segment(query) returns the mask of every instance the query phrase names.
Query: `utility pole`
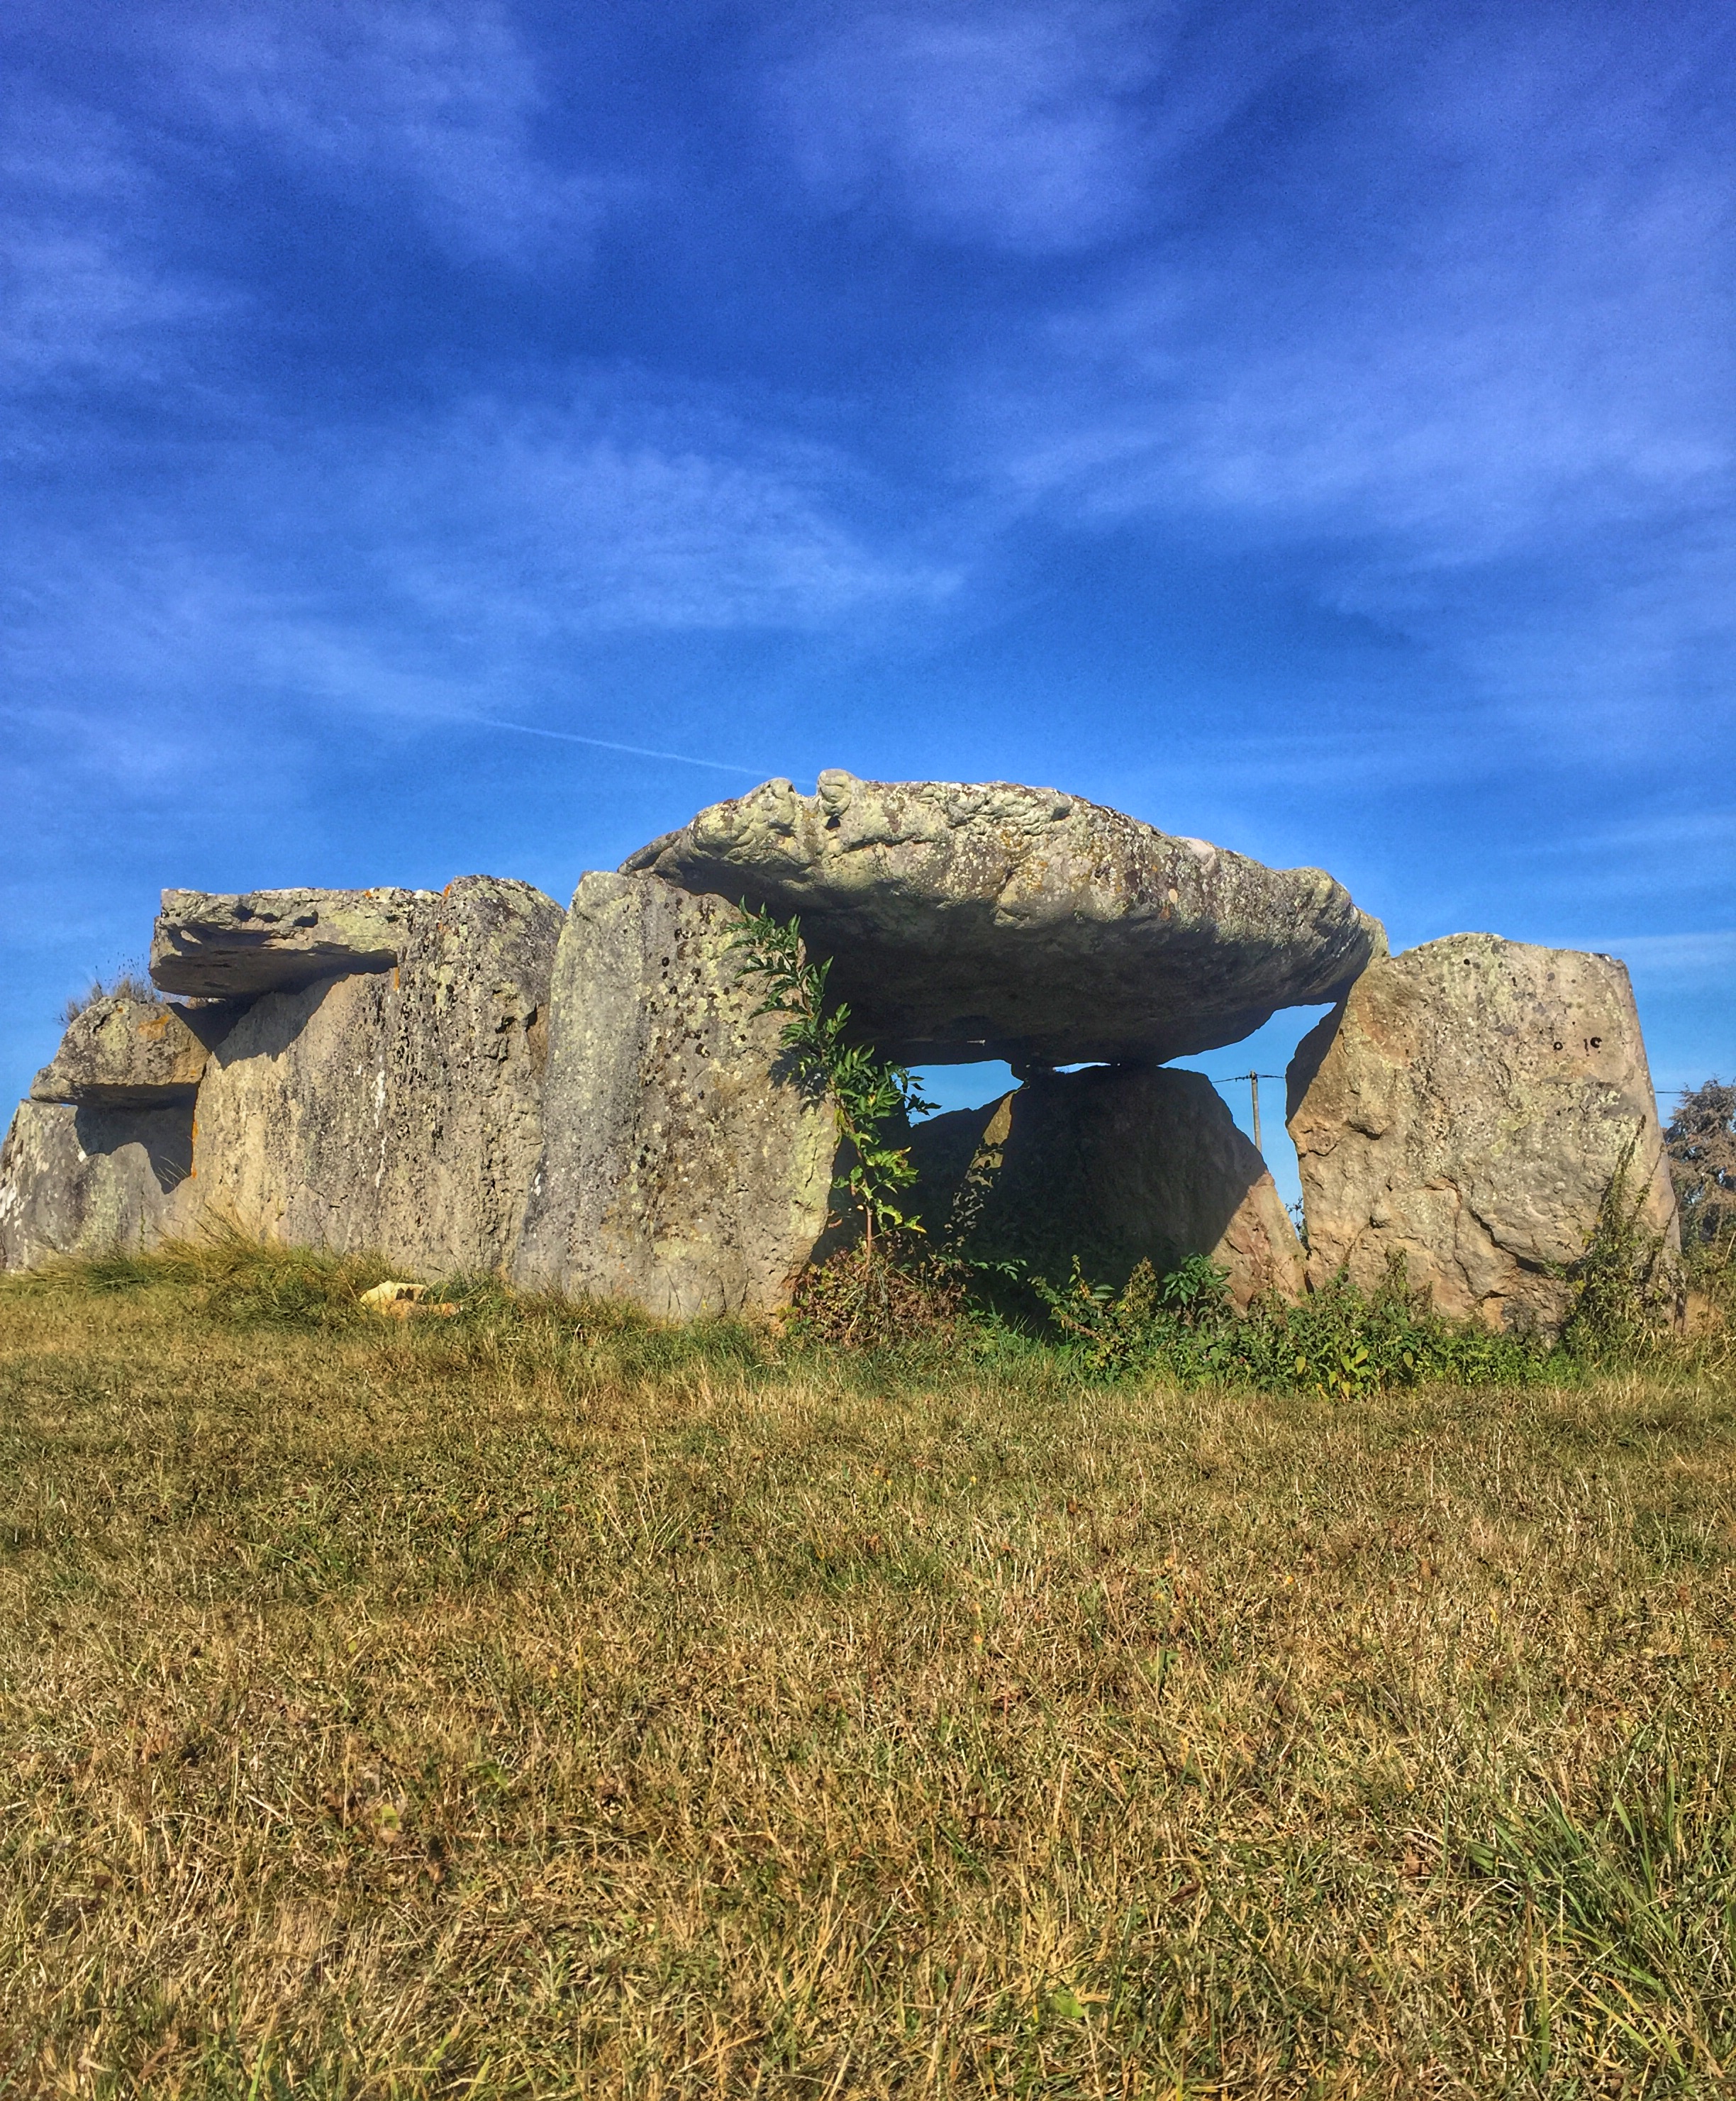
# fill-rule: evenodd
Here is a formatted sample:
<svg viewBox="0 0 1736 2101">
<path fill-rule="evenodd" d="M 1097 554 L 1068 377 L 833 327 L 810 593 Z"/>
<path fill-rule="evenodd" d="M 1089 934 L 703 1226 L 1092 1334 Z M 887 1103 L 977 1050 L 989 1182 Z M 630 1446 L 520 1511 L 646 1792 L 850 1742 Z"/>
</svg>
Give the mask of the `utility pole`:
<svg viewBox="0 0 1736 2101">
<path fill-rule="evenodd" d="M 1251 1071 L 1244 1074 L 1229 1076 L 1231 1081 L 1245 1081 L 1250 1085 L 1252 1130 L 1253 1141 L 1257 1150 L 1263 1154 L 1259 1085 L 1261 1079 L 1279 1079 L 1286 1076 L 1276 1073 L 1262 1073 Z"/>
</svg>

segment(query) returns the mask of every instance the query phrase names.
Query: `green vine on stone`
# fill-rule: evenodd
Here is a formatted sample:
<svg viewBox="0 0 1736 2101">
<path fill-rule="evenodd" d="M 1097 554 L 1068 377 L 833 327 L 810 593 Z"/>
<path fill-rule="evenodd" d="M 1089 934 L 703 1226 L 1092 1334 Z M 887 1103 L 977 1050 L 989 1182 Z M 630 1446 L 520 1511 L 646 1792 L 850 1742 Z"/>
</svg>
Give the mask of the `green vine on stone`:
<svg viewBox="0 0 1736 2101">
<path fill-rule="evenodd" d="M 830 958 L 815 963 L 803 948 L 798 917 L 780 922 L 766 909 L 750 912 L 743 904 L 744 922 L 729 945 L 744 954 L 740 975 L 763 977 L 766 993 L 754 1014 L 785 1016 L 780 1041 L 797 1083 L 833 1103 L 839 1138 L 849 1148 L 851 1161 L 847 1174 L 833 1186 L 846 1192 L 863 1218 L 864 1244 L 871 1253 L 876 1233 L 921 1233 L 924 1230 L 915 1214 L 903 1210 L 899 1200 L 918 1179 L 908 1147 L 891 1142 L 886 1128 L 934 1108 L 907 1067 L 879 1057 L 871 1047 L 846 1040 L 850 1008 L 828 994 Z"/>
</svg>

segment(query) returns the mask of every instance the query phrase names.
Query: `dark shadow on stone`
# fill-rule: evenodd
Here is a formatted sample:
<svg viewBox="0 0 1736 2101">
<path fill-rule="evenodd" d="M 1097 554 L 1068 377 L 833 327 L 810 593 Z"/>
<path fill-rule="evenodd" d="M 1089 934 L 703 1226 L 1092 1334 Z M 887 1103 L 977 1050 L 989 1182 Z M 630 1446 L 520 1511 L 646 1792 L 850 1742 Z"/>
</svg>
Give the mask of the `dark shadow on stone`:
<svg viewBox="0 0 1736 2101">
<path fill-rule="evenodd" d="M 194 1004 L 177 1001 L 171 1002 L 178 1016 L 209 1050 L 215 1050 L 255 1002 L 252 998 L 211 1000 Z"/>
<path fill-rule="evenodd" d="M 1204 1076 L 1160 1068 L 1113 1067 L 1040 1077 L 984 1108 L 938 1117 L 916 1128 L 912 1143 L 921 1172 L 920 1197 L 931 1240 L 984 1261 L 1018 1261 L 1028 1272 L 1063 1281 L 1076 1255 L 1088 1277 L 1119 1288 L 1142 1260 L 1165 1274 L 1191 1254 L 1215 1249 L 1266 1170 Z"/>
<path fill-rule="evenodd" d="M 111 1155 L 135 1145 L 143 1151 L 159 1189 L 166 1195 L 188 1178 L 192 1167 L 193 1108 L 192 1103 L 178 1102 L 158 1108 L 137 1109 L 80 1106 L 74 1113 L 74 1130 L 79 1148 L 88 1157 Z"/>
<path fill-rule="evenodd" d="M 1286 1121 L 1293 1118 L 1334 1041 L 1346 1011 L 1348 993 L 1301 1039 L 1286 1069 Z"/>
<path fill-rule="evenodd" d="M 211 1044 L 213 1062 L 225 1069 L 241 1059 L 280 1056 L 297 1040 L 331 989 L 342 978 L 357 975 L 378 975 L 381 973 L 346 971 L 328 974 L 291 990 L 267 992 L 249 1002 L 223 1002 L 231 1017 Z"/>
</svg>

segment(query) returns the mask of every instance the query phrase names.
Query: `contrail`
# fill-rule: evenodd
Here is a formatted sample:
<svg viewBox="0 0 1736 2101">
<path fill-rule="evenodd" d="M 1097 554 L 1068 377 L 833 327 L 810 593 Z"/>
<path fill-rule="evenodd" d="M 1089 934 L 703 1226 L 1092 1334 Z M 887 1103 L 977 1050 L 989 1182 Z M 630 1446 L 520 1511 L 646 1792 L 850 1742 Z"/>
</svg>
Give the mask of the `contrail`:
<svg viewBox="0 0 1736 2101">
<path fill-rule="evenodd" d="M 558 741 L 567 741 L 627 754 L 683 763 L 761 780 L 768 777 L 762 771 L 692 756 L 598 739 L 577 734 L 489 718 L 470 717 L 463 719 L 479 724 Z"/>
</svg>

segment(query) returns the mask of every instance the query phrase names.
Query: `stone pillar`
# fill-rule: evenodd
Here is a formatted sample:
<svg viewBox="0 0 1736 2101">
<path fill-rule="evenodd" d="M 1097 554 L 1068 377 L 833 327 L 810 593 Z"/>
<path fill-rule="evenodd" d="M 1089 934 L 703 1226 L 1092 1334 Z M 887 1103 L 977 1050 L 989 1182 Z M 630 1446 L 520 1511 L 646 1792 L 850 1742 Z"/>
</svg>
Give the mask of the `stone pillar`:
<svg viewBox="0 0 1736 2101">
<path fill-rule="evenodd" d="M 1318 1287 L 1342 1267 L 1365 1290 L 1380 1284 L 1392 1256 L 1402 1256 L 1412 1287 L 1427 1287 L 1439 1312 L 1500 1326 L 1556 1329 L 1570 1307 L 1571 1286 L 1561 1272 L 1584 1251 L 1610 1180 L 1624 1157 L 1644 1226 L 1672 1248 L 1679 1242 L 1676 1210 L 1639 1022 L 1625 966 L 1610 957 L 1517 944 L 1483 933 L 1438 940 L 1370 966 L 1339 1006 L 1299 1045 L 1288 1077 L 1288 1125 L 1298 1152 L 1310 1245 L 1309 1278 Z"/>
<path fill-rule="evenodd" d="M 198 1095 L 193 1196 L 202 1215 L 254 1236 L 351 1252 L 377 1250 L 412 1274 L 437 1276 L 501 1268 L 515 1242 L 541 1140 L 540 1108 L 550 981 L 563 914 L 554 901 L 524 883 L 476 876 L 420 898 L 409 913 L 396 966 L 334 976 L 261 996 L 214 1053 Z"/>
<path fill-rule="evenodd" d="M 30 1100 L 20 1104 L 0 1151 L 0 1271 L 24 1270 L 59 1254 L 92 1255 L 115 1250 L 137 1252 L 179 1228 L 179 1196 L 191 1166 L 193 1112 L 189 1102 L 151 1108 L 115 1108 Z"/>
<path fill-rule="evenodd" d="M 1269 1290 L 1293 1299 L 1302 1288 L 1302 1257 L 1292 1225 L 1264 1162 L 1204 1076 L 1164 1068 L 1110 1068 L 1035 1077 L 994 1104 L 920 1121 L 912 1130 L 913 1156 L 921 1174 L 917 1197 L 923 1223 L 934 1241 L 986 1259 L 1013 1258 L 1059 1285 L 1076 1254 L 1089 1280 L 1120 1286 L 1142 1259 L 1164 1275 L 1195 1253 L 1205 1254 L 1229 1271 L 1230 1298 L 1239 1310 Z"/>
<path fill-rule="evenodd" d="M 774 1309 L 785 1304 L 826 1221 L 836 1139 L 833 1112 L 778 1072 L 778 1018 L 755 1015 L 760 980 L 740 979 L 740 956 L 729 947 L 740 914 L 719 898 L 686 894 L 653 876 L 588 874 L 578 887 L 559 944 L 551 1001 L 543 1147 L 512 1276 L 523 1286 L 629 1300 L 665 1318 Z"/>
</svg>

